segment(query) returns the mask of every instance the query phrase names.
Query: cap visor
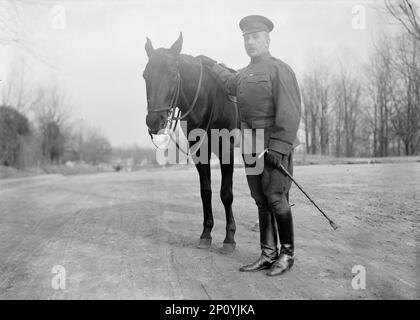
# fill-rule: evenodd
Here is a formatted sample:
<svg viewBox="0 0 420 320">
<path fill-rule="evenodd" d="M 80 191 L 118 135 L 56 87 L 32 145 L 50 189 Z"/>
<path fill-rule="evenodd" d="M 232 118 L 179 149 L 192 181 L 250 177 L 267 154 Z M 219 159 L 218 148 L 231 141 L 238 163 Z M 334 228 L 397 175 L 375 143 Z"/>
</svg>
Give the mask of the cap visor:
<svg viewBox="0 0 420 320">
<path fill-rule="evenodd" d="M 266 29 L 253 29 L 251 30 L 247 30 L 242 33 L 242 35 L 245 35 L 258 32 L 263 31 L 267 31 L 268 33 L 268 30 Z"/>
</svg>

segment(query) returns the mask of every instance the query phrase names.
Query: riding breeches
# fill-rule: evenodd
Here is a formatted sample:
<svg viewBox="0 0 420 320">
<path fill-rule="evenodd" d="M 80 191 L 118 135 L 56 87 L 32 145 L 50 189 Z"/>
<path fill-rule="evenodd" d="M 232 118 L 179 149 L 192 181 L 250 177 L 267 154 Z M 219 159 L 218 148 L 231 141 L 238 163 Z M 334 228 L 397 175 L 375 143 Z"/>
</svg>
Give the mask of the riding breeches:
<svg viewBox="0 0 420 320">
<path fill-rule="evenodd" d="M 262 254 L 271 259 L 276 259 L 279 253 L 279 244 L 286 245 L 293 250 L 294 239 L 293 232 L 293 223 L 291 210 L 289 204 L 289 192 L 291 185 L 291 180 L 283 173 L 281 169 L 274 167 L 264 159 L 264 168 L 261 174 L 256 175 L 247 173 L 247 180 L 251 194 L 258 208 L 258 212 L 260 233 L 260 241 Z M 293 175 L 293 164 L 292 153 L 287 157 L 283 157 L 282 165 Z M 245 161 L 246 167 L 246 171 L 248 166 Z"/>
</svg>

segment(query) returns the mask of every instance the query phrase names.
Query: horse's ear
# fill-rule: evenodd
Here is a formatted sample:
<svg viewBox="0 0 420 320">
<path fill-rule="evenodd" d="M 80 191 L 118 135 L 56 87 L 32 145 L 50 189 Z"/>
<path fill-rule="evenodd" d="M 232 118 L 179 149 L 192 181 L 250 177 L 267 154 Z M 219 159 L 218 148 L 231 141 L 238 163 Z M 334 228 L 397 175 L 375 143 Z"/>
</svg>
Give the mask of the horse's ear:
<svg viewBox="0 0 420 320">
<path fill-rule="evenodd" d="M 179 37 L 171 47 L 170 50 L 174 55 L 179 55 L 182 49 L 183 42 L 183 38 L 182 33 L 181 31 Z"/>
<path fill-rule="evenodd" d="M 150 58 L 154 51 L 154 49 L 151 41 L 147 36 L 147 40 L 145 45 L 145 49 L 148 56 Z"/>
</svg>

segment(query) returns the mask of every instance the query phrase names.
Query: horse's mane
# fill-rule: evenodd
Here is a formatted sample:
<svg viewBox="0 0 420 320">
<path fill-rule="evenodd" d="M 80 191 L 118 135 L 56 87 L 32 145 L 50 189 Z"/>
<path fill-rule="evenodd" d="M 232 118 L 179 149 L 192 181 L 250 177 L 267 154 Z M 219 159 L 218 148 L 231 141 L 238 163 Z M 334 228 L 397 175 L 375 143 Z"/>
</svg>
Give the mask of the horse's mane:
<svg viewBox="0 0 420 320">
<path fill-rule="evenodd" d="M 239 122 L 240 120 L 239 111 L 236 104 L 236 100 L 231 97 L 225 86 L 222 82 L 218 75 L 214 73 L 211 69 L 204 65 L 203 66 L 203 74 L 209 74 L 209 80 L 210 78 L 214 87 L 218 91 L 216 94 L 217 99 L 221 99 L 230 101 L 231 103 L 235 103 L 234 111 L 236 115 L 236 126 L 238 127 L 240 126 Z M 184 67 L 193 66 L 198 69 L 200 64 L 199 59 L 187 54 L 180 54 L 179 59 L 180 57 L 180 62 L 185 64 Z M 223 108 L 223 102 L 219 101 L 222 103 L 216 103 L 217 113 L 221 114 L 225 114 L 228 110 Z M 237 71 L 227 68 L 233 72 Z"/>
<path fill-rule="evenodd" d="M 210 73 L 210 77 L 217 88 L 224 92 L 225 92 L 226 95 L 229 95 L 226 90 L 220 79 L 218 78 L 216 74 L 207 67 L 203 65 L 203 71 L 208 73 L 209 75 Z M 190 55 L 186 54 L 180 54 L 180 60 L 186 64 L 189 65 L 199 66 L 199 59 Z M 229 69 L 233 71 L 235 70 Z"/>
<path fill-rule="evenodd" d="M 199 63 L 199 59 L 191 55 L 185 54 L 180 54 L 179 56 L 182 61 L 187 64 L 196 65 L 200 64 Z"/>
<path fill-rule="evenodd" d="M 203 69 L 204 73 L 208 73 L 209 74 L 213 84 L 217 87 L 216 88 L 222 91 L 227 95 L 229 95 L 229 93 L 227 92 L 225 87 L 217 75 L 207 67 L 203 65 Z M 194 67 L 199 68 L 199 59 L 191 55 L 187 54 L 180 54 L 179 57 L 179 61 L 186 66 L 190 66 Z M 170 49 L 160 48 L 155 50 L 161 53 L 162 54 L 166 54 L 169 50 Z M 226 68 L 234 72 L 235 72 L 235 70 L 228 68 Z"/>
</svg>

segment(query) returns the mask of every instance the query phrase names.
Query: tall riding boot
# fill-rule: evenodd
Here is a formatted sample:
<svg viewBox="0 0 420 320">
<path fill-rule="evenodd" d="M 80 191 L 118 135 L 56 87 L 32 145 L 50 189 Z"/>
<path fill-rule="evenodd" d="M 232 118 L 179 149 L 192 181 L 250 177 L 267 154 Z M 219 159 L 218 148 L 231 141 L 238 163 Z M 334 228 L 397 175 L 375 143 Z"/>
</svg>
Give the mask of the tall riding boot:
<svg viewBox="0 0 420 320">
<path fill-rule="evenodd" d="M 293 266 L 294 260 L 294 242 L 293 225 L 293 221 L 292 216 L 290 208 L 288 211 L 282 213 L 278 212 L 275 213 L 279 234 L 281 245 L 280 255 L 278 259 L 274 262 L 270 269 L 267 273 L 267 275 L 272 276 L 280 275 L 287 271 Z"/>
<path fill-rule="evenodd" d="M 275 222 L 274 217 L 267 205 L 258 205 L 259 220 L 260 236 L 260 242 L 262 254 L 256 261 L 248 265 L 243 266 L 239 270 L 244 272 L 257 271 L 270 268 L 272 266 L 273 262 L 277 260 L 278 256 L 278 246 L 277 231 Z"/>
</svg>

